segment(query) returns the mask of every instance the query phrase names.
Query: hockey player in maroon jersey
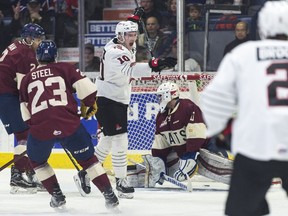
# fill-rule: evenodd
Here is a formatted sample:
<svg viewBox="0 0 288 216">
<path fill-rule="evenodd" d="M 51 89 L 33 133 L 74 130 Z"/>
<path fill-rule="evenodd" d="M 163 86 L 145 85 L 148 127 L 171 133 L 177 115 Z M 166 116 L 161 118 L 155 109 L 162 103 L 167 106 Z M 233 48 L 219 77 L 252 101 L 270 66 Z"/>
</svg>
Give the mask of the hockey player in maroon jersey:
<svg viewBox="0 0 288 216">
<path fill-rule="evenodd" d="M 21 40 L 16 41 L 7 47 L 3 52 L 0 58 L 0 118 L 8 134 L 14 134 L 17 141 L 17 144 L 14 149 L 14 156 L 15 164 L 11 169 L 11 178 L 10 182 L 11 188 L 11 193 L 15 193 L 26 191 L 30 193 L 37 192 L 36 185 L 31 174 L 33 170 L 28 160 L 27 156 L 20 158 L 20 154 L 26 150 L 26 146 L 28 131 L 28 127 L 24 122 L 21 116 L 20 110 L 19 95 L 17 87 L 17 79 L 29 72 L 37 66 L 37 61 L 35 57 L 35 51 L 38 45 L 43 39 L 45 34 L 43 28 L 39 25 L 30 23 L 24 26 L 21 33 Z M 22 177 L 25 171 L 29 172 L 29 181 Z"/>
<path fill-rule="evenodd" d="M 87 173 L 91 180 L 103 194 L 106 201 L 105 205 L 109 209 L 115 209 L 119 203 L 118 199 L 114 193 L 109 180 L 104 169 L 94 153 L 94 147 L 89 134 L 81 123 L 78 111 L 78 106 L 73 94 L 77 91 L 77 96 L 85 106 L 89 107 L 86 112 L 82 112 L 83 118 L 88 118 L 94 115 L 97 111 L 96 98 L 96 86 L 85 76 L 80 71 L 70 64 L 66 63 L 56 63 L 57 53 L 57 49 L 54 41 L 42 41 L 36 51 L 36 57 L 39 63 L 39 66 L 26 75 L 21 82 L 20 92 L 21 110 L 23 119 L 27 122 L 30 128 L 27 144 L 27 152 L 37 176 L 52 197 L 49 205 L 54 208 L 61 208 L 65 207 L 66 200 L 61 190 L 54 172 L 52 168 L 47 161 L 50 155 L 55 142 L 61 143 L 64 148 L 68 149 L 76 160 Z"/>
<path fill-rule="evenodd" d="M 163 172 L 179 181 L 183 181 L 190 177 L 192 177 L 197 169 L 197 156 L 199 149 L 205 146 L 207 141 L 205 136 L 206 128 L 202 117 L 202 113 L 199 107 L 189 99 L 184 99 L 180 98 L 179 88 L 175 83 L 167 82 L 160 85 L 157 90 L 157 94 L 159 94 L 160 100 L 160 111 L 157 116 L 156 121 L 156 127 L 155 138 L 152 147 L 152 155 L 144 155 L 143 158 L 146 164 L 146 168 L 149 167 L 152 169 L 148 184 L 149 187 L 154 187 L 157 181 L 161 184 L 162 180 L 159 173 Z"/>
</svg>

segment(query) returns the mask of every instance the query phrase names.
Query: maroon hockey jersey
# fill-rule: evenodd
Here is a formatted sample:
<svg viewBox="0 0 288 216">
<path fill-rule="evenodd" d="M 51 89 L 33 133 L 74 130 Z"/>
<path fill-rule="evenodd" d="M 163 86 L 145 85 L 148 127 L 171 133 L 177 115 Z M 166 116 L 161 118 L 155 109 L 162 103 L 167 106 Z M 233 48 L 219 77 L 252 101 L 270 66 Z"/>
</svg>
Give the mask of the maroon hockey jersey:
<svg viewBox="0 0 288 216">
<path fill-rule="evenodd" d="M 155 138 L 154 142 L 152 146 L 152 156 L 161 156 L 161 151 L 172 147 L 179 157 L 180 157 L 187 152 L 193 152 L 197 151 L 206 144 L 206 129 L 200 108 L 189 99 L 179 99 L 179 102 L 173 110 L 167 110 L 163 113 L 158 113 L 156 120 L 156 129 Z"/>
<path fill-rule="evenodd" d="M 6 93 L 18 95 L 18 92 L 16 78 L 16 73 L 26 74 L 36 67 L 38 64 L 36 59 L 36 55 L 34 50 L 28 46 L 22 43 L 22 41 L 17 41 L 9 45 L 3 52 L 0 58 L 0 94 L 4 94 Z"/>
<path fill-rule="evenodd" d="M 80 118 L 78 112 L 78 106 L 74 96 L 76 90 L 78 98 L 84 102 L 86 106 L 90 106 L 95 102 L 96 92 L 96 85 L 93 83 L 77 69 L 72 65 L 68 63 L 51 63 L 44 66 L 41 65 L 27 74 L 22 80 L 20 88 L 20 94 L 21 110 L 23 119 L 28 122 L 32 136 L 40 140 L 47 140 L 55 138 L 62 138 L 71 135 L 80 126 Z"/>
</svg>

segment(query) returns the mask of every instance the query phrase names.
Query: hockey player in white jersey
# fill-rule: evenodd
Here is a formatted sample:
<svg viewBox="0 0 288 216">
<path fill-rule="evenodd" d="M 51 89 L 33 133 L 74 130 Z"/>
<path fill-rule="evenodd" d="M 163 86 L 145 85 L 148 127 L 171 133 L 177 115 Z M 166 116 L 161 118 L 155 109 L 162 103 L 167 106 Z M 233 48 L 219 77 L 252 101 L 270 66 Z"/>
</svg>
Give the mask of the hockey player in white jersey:
<svg viewBox="0 0 288 216">
<path fill-rule="evenodd" d="M 100 76 L 96 79 L 96 84 L 98 88 L 97 96 L 98 112 L 96 116 L 99 123 L 103 129 L 104 136 L 100 138 L 98 145 L 95 148 L 97 157 L 102 163 L 111 150 L 113 168 L 115 173 L 116 181 L 116 187 L 120 198 L 133 198 L 134 188 L 128 186 L 126 181 L 127 169 L 127 159 L 128 141 L 127 126 L 128 122 L 127 117 L 127 110 L 130 100 L 130 79 L 137 77 L 150 77 L 152 72 L 158 72 L 165 68 L 170 68 L 175 66 L 177 60 L 173 58 L 156 59 L 152 59 L 147 63 L 137 63 L 135 58 L 136 52 L 136 42 L 138 31 L 137 19 L 130 21 L 122 21 L 117 24 L 116 29 L 116 37 L 106 44 L 103 54 L 100 72 Z M 139 18 L 144 13 L 136 9 L 134 15 Z"/>
<path fill-rule="evenodd" d="M 203 92 L 201 105 L 208 131 L 207 136 L 214 135 L 223 129 L 231 116 L 236 110 L 237 116 L 233 122 L 232 133 L 232 151 L 235 155 L 234 167 L 231 179 L 229 193 L 226 204 L 225 214 L 232 216 L 264 215 L 269 214 L 269 208 L 265 196 L 270 186 L 273 177 L 280 177 L 283 183 L 282 187 L 288 193 L 288 138 L 287 134 L 288 120 L 288 8 L 288 1 L 267 1 L 259 13 L 258 24 L 259 33 L 262 40 L 247 42 L 233 49 L 231 53 L 226 55 L 220 65 L 216 76 Z"/>
</svg>

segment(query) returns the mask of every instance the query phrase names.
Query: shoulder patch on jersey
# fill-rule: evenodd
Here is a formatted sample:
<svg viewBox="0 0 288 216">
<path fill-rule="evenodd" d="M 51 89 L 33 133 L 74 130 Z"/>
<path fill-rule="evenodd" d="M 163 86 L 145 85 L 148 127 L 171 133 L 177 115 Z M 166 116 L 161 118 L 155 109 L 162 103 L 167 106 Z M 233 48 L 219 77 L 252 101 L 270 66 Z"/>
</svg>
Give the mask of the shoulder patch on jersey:
<svg viewBox="0 0 288 216">
<path fill-rule="evenodd" d="M 117 44 L 117 45 L 113 47 L 116 49 L 124 50 L 123 47 L 123 45 Z"/>
<path fill-rule="evenodd" d="M 201 138 L 206 139 L 206 125 L 203 123 L 192 123 L 194 124 L 188 123 L 187 127 L 186 128 L 186 133 L 187 139 Z"/>
</svg>

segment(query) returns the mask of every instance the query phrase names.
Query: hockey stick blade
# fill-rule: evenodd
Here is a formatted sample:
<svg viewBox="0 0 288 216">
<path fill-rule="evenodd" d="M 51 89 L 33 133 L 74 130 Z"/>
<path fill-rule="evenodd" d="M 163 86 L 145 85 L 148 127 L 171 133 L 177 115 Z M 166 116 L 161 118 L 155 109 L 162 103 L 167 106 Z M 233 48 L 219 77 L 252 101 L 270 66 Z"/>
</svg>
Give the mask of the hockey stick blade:
<svg viewBox="0 0 288 216">
<path fill-rule="evenodd" d="M 183 183 L 177 180 L 176 179 L 169 176 L 163 173 L 160 174 L 160 175 L 164 180 L 169 182 L 183 189 L 183 190 L 187 190 L 187 191 L 191 192 L 193 191 L 192 184 L 190 184 L 190 186 L 188 181 L 188 185 L 186 185 Z"/>
<path fill-rule="evenodd" d="M 0 172 L 9 166 L 13 163 L 14 163 L 21 159 L 27 152 L 27 150 L 26 150 L 19 155 L 17 156 L 20 156 L 16 158 L 18 159 L 14 159 L 14 158 L 9 161 L 1 167 L 0 168 Z"/>
</svg>

